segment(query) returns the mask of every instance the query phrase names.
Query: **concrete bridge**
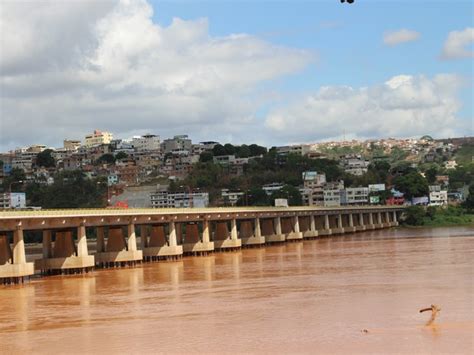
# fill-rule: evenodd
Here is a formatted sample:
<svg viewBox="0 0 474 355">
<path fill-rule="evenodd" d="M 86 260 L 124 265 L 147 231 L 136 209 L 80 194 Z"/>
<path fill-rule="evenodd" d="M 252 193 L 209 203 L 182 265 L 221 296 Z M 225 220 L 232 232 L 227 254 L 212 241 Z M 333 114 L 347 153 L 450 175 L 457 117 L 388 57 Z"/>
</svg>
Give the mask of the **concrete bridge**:
<svg viewBox="0 0 474 355">
<path fill-rule="evenodd" d="M 143 261 L 180 258 L 184 255 L 200 255 L 215 251 L 224 251 L 273 243 L 300 241 L 304 239 L 398 226 L 398 215 L 404 208 L 397 206 L 379 206 L 375 207 L 344 207 L 338 208 L 292 207 L 287 208 L 261 207 L 184 209 L 93 209 L 26 211 L 10 211 L 0 212 L 0 283 L 22 283 L 24 278 L 38 272 L 44 274 L 62 274 L 87 272 L 95 267 L 117 267 L 131 265 Z M 24 242 L 24 231 L 35 231 L 42 234 L 42 257 L 27 263 Z M 137 242 L 137 230 L 140 238 L 140 249 Z M 90 244 L 95 236 L 94 248 L 90 248 Z M 95 253 L 90 253 L 88 248 L 95 249 Z"/>
</svg>

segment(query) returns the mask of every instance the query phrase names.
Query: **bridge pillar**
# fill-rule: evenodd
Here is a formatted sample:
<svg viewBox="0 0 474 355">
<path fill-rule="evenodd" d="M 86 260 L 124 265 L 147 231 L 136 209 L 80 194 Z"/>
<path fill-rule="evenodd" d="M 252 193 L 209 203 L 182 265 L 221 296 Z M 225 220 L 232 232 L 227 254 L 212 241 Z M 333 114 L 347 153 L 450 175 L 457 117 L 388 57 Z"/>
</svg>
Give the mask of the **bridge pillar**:
<svg viewBox="0 0 474 355">
<path fill-rule="evenodd" d="M 365 222 L 364 219 L 364 215 L 363 213 L 359 213 L 358 216 L 358 225 L 356 227 L 356 231 L 362 231 L 366 230 Z"/>
<path fill-rule="evenodd" d="M 397 212 L 395 211 L 393 211 L 393 220 L 392 224 L 393 223 L 392 225 L 394 226 L 398 226 L 399 224 L 397 218 Z"/>
<path fill-rule="evenodd" d="M 42 244 L 43 259 L 53 258 L 52 241 L 52 234 L 51 230 L 45 230 L 42 232 L 43 236 L 43 246 Z"/>
<path fill-rule="evenodd" d="M 186 227 L 185 243 L 183 245 L 183 250 L 184 254 L 201 255 L 206 255 L 214 250 L 214 242 L 210 241 L 210 225 L 208 220 L 204 219 L 202 223 L 202 239 L 200 238 L 199 233 L 199 228 L 198 224 L 187 224 Z"/>
<path fill-rule="evenodd" d="M 325 236 L 332 235 L 332 231 L 330 225 L 329 216 L 328 214 L 324 214 L 323 217 L 323 224 L 322 229 L 318 229 L 318 236 Z"/>
<path fill-rule="evenodd" d="M 163 260 L 172 260 L 179 259 L 183 253 L 183 246 L 177 244 L 177 240 L 175 223 L 173 221 L 168 223 L 168 241 L 166 240 L 165 231 L 165 225 L 155 225 L 151 226 L 151 235 L 148 234 L 149 230 L 148 225 L 142 225 L 140 228 L 140 233 L 141 235 L 144 260 L 150 261 Z"/>
<path fill-rule="evenodd" d="M 349 233 L 354 232 L 356 231 L 356 227 L 354 225 L 353 215 L 354 214 L 350 213 L 347 215 L 348 221 L 348 226 L 345 226 L 344 229 L 345 233 Z"/>
<path fill-rule="evenodd" d="M 344 232 L 344 230 L 342 222 L 342 214 L 337 214 L 339 215 L 335 215 L 335 218 L 337 222 L 337 224 L 335 228 L 332 228 L 332 234 L 343 234 Z"/>
<path fill-rule="evenodd" d="M 26 263 L 25 247 L 23 237 L 23 230 L 21 226 L 17 226 L 13 234 L 13 253 L 12 253 L 8 239 L 6 235 L 0 237 L 0 284 L 22 283 L 25 276 L 29 276 L 34 274 L 34 263 Z"/>
<path fill-rule="evenodd" d="M 385 229 L 386 228 L 391 227 L 392 225 L 390 221 L 390 215 L 388 211 L 386 211 L 384 215 L 384 219 L 383 224 Z"/>
<path fill-rule="evenodd" d="M 104 227 L 102 226 L 98 226 L 96 230 L 97 237 L 96 242 L 96 253 L 105 252 L 105 234 Z"/>
<path fill-rule="evenodd" d="M 242 241 L 237 238 L 237 229 L 236 220 L 232 218 L 231 223 L 231 229 L 229 234 L 228 225 L 228 221 L 218 221 L 215 223 L 216 229 L 214 235 L 214 246 L 216 250 L 221 250 L 221 251 L 237 249 L 241 247 Z"/>
<path fill-rule="evenodd" d="M 289 241 L 298 241 L 303 239 L 303 234 L 300 230 L 299 220 L 298 216 L 295 216 L 291 218 L 292 222 L 292 231 L 287 234 L 286 236 L 286 240 Z"/>
<path fill-rule="evenodd" d="M 252 225 L 252 221 L 245 220 L 240 222 L 239 236 L 242 241 L 242 246 L 261 246 L 265 244 L 265 237 L 262 236 L 260 224 L 260 220 L 257 216 L 253 223 L 253 228 Z"/>
<path fill-rule="evenodd" d="M 370 229 L 372 230 L 376 228 L 375 227 L 373 219 L 373 214 L 374 213 L 370 212 L 368 213 L 369 221 L 368 225 L 366 225 L 366 228 L 367 230 Z"/>
<path fill-rule="evenodd" d="M 280 243 L 285 241 L 285 236 L 286 235 L 282 234 L 281 221 L 280 217 L 276 217 L 272 219 L 274 220 L 267 220 L 263 223 L 268 223 L 268 227 L 272 224 L 271 228 L 266 228 L 263 232 L 265 237 L 265 242 L 268 243 Z M 272 230 L 267 230 L 270 229 Z"/>
<path fill-rule="evenodd" d="M 36 269 L 41 271 L 44 274 L 70 274 L 87 272 L 93 268 L 95 264 L 95 260 L 94 256 L 88 254 L 86 231 L 85 225 L 81 223 L 76 229 L 77 235 L 77 245 L 74 243 L 72 230 L 56 232 L 54 246 L 52 249 L 52 244 L 51 231 L 43 231 L 43 258 L 35 260 L 34 264 Z"/>
<path fill-rule="evenodd" d="M 310 215 L 309 217 L 310 219 L 309 226 L 309 230 L 303 232 L 303 237 L 306 238 L 313 238 L 318 236 L 318 233 L 316 229 L 315 217 L 314 215 Z"/>
<path fill-rule="evenodd" d="M 98 266 L 105 267 L 133 266 L 142 261 L 143 257 L 143 250 L 137 250 L 135 227 L 135 223 L 129 223 L 127 226 L 127 239 L 124 238 L 122 228 L 109 228 L 107 242 L 105 251 L 98 251 L 95 255 L 95 261 Z"/>
<path fill-rule="evenodd" d="M 376 217 L 377 219 L 375 225 L 375 229 L 380 229 L 384 227 L 382 221 L 382 217 L 381 212 L 376 212 Z"/>
</svg>

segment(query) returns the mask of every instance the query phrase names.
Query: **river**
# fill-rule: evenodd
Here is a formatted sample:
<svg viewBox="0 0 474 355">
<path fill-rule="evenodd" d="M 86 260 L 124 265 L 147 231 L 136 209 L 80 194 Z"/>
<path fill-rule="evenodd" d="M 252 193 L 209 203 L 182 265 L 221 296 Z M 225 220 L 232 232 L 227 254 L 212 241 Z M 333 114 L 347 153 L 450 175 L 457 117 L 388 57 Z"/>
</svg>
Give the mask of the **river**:
<svg viewBox="0 0 474 355">
<path fill-rule="evenodd" d="M 474 353 L 474 227 L 469 227 L 427 229 L 390 229 L 307 241 L 200 257 L 187 257 L 177 262 L 150 263 L 134 268 L 98 270 L 83 276 L 59 276 L 34 279 L 24 286 L 0 286 L 0 353 L 188 353 L 192 352 L 213 353 L 420 353 Z M 434 303 L 442 308 L 433 325 L 425 325 L 431 314 L 418 312 Z"/>
</svg>

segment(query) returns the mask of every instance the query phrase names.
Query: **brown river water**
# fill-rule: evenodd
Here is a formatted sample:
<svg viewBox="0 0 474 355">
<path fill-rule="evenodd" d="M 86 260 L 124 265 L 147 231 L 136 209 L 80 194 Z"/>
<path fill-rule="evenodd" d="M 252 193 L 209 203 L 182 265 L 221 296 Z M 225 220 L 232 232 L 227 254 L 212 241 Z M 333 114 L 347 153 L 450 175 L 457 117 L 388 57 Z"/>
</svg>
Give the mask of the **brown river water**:
<svg viewBox="0 0 474 355">
<path fill-rule="evenodd" d="M 0 353 L 299 353 L 326 353 L 367 354 L 395 353 L 414 354 L 425 353 L 474 354 L 474 227 L 454 228 L 383 230 L 214 255 L 203 257 L 185 257 L 181 261 L 144 264 L 135 268 L 99 270 L 85 276 L 59 276 L 33 279 L 27 285 L 0 287 Z M 420 309 L 436 304 L 442 309 L 434 323 L 426 327 L 431 312 L 419 313 Z"/>
</svg>

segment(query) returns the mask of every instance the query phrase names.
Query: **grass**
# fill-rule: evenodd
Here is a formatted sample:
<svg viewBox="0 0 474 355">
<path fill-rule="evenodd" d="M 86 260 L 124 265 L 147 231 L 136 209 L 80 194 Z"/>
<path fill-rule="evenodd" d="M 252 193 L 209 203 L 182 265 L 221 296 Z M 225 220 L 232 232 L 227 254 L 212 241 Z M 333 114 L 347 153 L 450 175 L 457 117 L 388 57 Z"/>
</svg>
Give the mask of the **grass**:
<svg viewBox="0 0 474 355">
<path fill-rule="evenodd" d="M 473 162 L 474 152 L 474 145 L 463 145 L 455 154 L 455 159 L 458 164 L 463 165 Z"/>
</svg>

